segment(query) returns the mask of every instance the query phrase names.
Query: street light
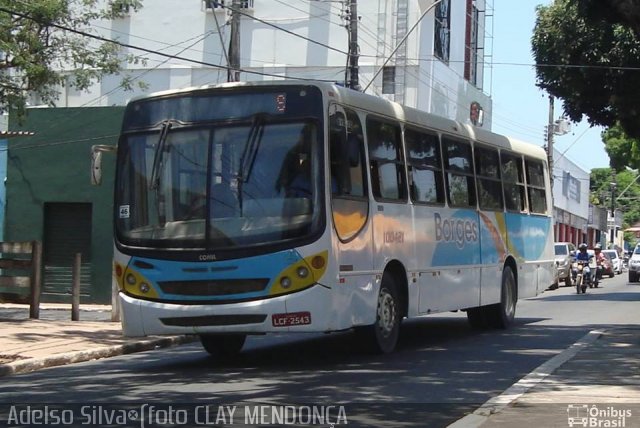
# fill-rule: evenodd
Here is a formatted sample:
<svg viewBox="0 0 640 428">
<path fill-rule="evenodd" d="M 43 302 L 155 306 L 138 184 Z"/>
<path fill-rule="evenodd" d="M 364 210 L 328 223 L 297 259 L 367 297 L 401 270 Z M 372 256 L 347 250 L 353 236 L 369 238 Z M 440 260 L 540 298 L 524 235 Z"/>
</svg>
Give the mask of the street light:
<svg viewBox="0 0 640 428">
<path fill-rule="evenodd" d="M 610 183 L 611 191 L 611 211 L 612 225 L 610 241 L 610 242 L 613 247 L 614 241 L 614 237 L 616 228 L 615 215 L 615 192 L 617 187 L 617 183 L 616 182 L 612 182 Z"/>
</svg>

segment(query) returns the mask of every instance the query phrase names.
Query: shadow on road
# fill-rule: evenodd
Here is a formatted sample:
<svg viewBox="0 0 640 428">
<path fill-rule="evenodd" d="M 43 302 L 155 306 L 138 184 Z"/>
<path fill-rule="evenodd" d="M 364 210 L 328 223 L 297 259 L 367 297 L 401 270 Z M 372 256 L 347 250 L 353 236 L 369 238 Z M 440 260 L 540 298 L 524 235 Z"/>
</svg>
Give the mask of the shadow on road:
<svg viewBox="0 0 640 428">
<path fill-rule="evenodd" d="M 210 404 L 269 403 L 308 405 L 346 405 L 356 426 L 409 426 L 445 426 L 504 390 L 547 360 L 565 349 L 584 335 L 589 326 L 574 327 L 535 325 L 541 318 L 519 318 L 510 330 L 477 331 L 470 327 L 463 312 L 439 317 L 429 317 L 404 323 L 397 351 L 389 355 L 371 355 L 363 352 L 353 332 L 318 335 L 257 336 L 249 338 L 247 349 L 231 362 L 222 364 L 214 360 L 197 344 L 50 369 L 30 374 L 7 377 L 0 387 L 0 403 L 205 403 Z M 577 298 L 577 296 L 550 296 L 544 298 Z"/>
<path fill-rule="evenodd" d="M 592 300 L 626 302 L 640 301 L 640 293 L 636 292 L 602 292 L 602 288 L 597 288 L 593 289 L 587 289 L 586 294 L 576 294 L 578 293 L 559 295 L 544 295 L 536 300 L 545 301 L 569 301 Z"/>
</svg>

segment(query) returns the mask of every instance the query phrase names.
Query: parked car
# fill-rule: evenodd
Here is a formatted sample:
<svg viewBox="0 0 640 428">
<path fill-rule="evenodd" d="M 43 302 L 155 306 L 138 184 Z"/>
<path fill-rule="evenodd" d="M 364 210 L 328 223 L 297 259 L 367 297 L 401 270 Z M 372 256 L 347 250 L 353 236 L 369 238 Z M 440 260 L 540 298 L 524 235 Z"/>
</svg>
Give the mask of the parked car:
<svg viewBox="0 0 640 428">
<path fill-rule="evenodd" d="M 628 269 L 628 274 L 629 282 L 638 282 L 640 270 L 640 244 L 637 244 L 629 260 Z"/>
<path fill-rule="evenodd" d="M 616 274 L 622 274 L 623 270 L 623 262 L 621 257 L 619 257 L 618 253 L 616 250 L 612 249 L 607 249 L 609 250 L 603 250 L 603 254 L 608 257 L 611 261 L 613 268 L 613 272 Z"/>
<path fill-rule="evenodd" d="M 575 256 L 576 248 L 574 244 L 569 242 L 555 242 L 555 259 L 558 281 L 558 282 L 563 281 L 567 287 L 572 285 L 571 269 L 571 265 Z"/>
</svg>

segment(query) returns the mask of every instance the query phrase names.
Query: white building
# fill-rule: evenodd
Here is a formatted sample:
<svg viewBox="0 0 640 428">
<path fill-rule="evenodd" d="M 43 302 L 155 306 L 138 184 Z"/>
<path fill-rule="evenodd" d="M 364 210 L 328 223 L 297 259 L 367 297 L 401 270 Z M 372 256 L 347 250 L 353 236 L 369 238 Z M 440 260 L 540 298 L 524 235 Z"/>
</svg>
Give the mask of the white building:
<svg viewBox="0 0 640 428">
<path fill-rule="evenodd" d="M 599 220 L 593 220 L 593 207 L 591 215 L 589 199 L 590 191 L 590 173 L 572 162 L 554 148 L 553 183 L 555 230 L 555 239 L 559 242 L 571 242 L 577 245 L 583 242 L 587 242 L 588 227 L 597 228 Z M 593 241 L 592 237 L 588 240 Z"/>
<path fill-rule="evenodd" d="M 491 40 L 488 25 L 492 15 L 485 0 L 442 0 L 434 6 L 434 0 L 360 0 L 357 5 L 357 38 L 359 49 L 359 83 L 367 92 L 380 95 L 407 105 L 465 122 L 475 122 L 488 130 L 491 126 L 491 98 L 484 91 L 486 46 Z M 99 106 L 122 105 L 135 95 L 154 91 L 227 82 L 228 49 L 231 32 L 229 7 L 233 0 L 144 0 L 142 10 L 129 10 L 124 18 L 96 24 L 93 29 L 101 35 L 129 46 L 121 48 L 124 54 L 147 58 L 146 64 L 127 64 L 127 74 L 132 80 L 145 82 L 146 88 L 127 92 L 120 86 L 121 76 L 107 76 L 87 93 L 63 88 L 59 106 Z M 319 0 L 241 0 L 240 33 L 240 80 L 271 80 L 285 78 L 308 78 L 344 82 L 349 48 L 349 33 L 345 27 L 349 22 L 350 0 L 339 1 Z"/>
</svg>

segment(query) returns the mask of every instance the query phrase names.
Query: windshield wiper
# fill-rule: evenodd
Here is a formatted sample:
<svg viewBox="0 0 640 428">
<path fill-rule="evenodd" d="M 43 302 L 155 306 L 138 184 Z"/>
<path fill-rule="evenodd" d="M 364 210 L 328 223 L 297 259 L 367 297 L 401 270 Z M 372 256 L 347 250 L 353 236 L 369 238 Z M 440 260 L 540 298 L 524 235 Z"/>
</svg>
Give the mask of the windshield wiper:
<svg viewBox="0 0 640 428">
<path fill-rule="evenodd" d="M 264 132 L 265 122 L 265 115 L 261 114 L 255 115 L 250 129 L 248 135 L 244 150 L 240 159 L 239 172 L 238 170 L 237 179 L 238 201 L 239 205 L 240 215 L 242 215 L 243 209 L 243 197 L 242 190 L 243 184 L 247 182 L 251 174 Z"/>
<path fill-rule="evenodd" d="M 158 141 L 155 148 L 154 157 L 149 185 L 149 189 L 154 190 L 156 195 L 156 210 L 159 224 L 163 227 L 166 222 L 165 203 L 163 194 L 160 189 L 160 179 L 164 162 L 164 154 L 167 137 L 172 124 L 169 120 L 164 120 L 162 125 Z"/>
<path fill-rule="evenodd" d="M 155 149 L 154 156 L 149 184 L 149 188 L 152 189 L 158 190 L 160 186 L 160 178 L 162 166 L 164 164 L 163 153 L 165 149 L 166 141 L 169 131 L 173 124 L 168 120 L 163 121 L 158 141 Z"/>
</svg>

